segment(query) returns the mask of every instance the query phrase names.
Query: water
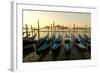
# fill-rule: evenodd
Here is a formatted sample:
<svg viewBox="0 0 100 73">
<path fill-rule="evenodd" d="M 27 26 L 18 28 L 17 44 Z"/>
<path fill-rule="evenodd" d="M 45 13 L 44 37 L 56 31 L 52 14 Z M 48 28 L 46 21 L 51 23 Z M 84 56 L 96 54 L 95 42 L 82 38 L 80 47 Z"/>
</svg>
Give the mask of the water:
<svg viewBox="0 0 100 73">
<path fill-rule="evenodd" d="M 40 38 L 46 36 L 48 34 L 49 34 L 49 38 L 53 32 L 54 33 L 56 37 L 57 37 L 59 33 L 61 34 L 63 38 L 64 38 L 64 37 L 66 33 L 70 36 L 71 36 L 71 34 L 77 35 L 78 34 L 82 34 L 80 35 L 87 34 L 89 36 L 91 36 L 91 29 L 62 29 L 64 30 L 60 29 L 56 29 L 56 33 L 55 30 L 55 29 L 50 30 L 52 29 L 48 30 L 49 29 L 40 29 Z M 33 36 L 36 32 L 37 34 L 37 35 L 35 39 L 38 39 L 38 34 L 37 30 L 35 31 L 33 31 Z M 30 38 L 32 35 L 31 29 L 30 28 L 28 31 L 30 34 Z M 27 30 L 23 29 L 23 33 L 24 32 Z M 26 34 L 22 35 L 25 36 L 26 36 Z M 48 33 L 48 31 L 49 31 L 49 32 Z M 52 31 L 52 32 L 51 33 L 51 31 Z"/>
</svg>

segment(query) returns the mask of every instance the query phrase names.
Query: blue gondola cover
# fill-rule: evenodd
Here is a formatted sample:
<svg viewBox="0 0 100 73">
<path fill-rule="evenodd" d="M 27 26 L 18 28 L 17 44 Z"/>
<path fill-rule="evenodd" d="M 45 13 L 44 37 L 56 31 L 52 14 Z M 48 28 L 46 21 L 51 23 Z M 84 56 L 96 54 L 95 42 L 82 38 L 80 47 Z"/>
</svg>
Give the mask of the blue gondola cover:
<svg viewBox="0 0 100 73">
<path fill-rule="evenodd" d="M 53 49 L 57 49 L 59 46 L 56 42 L 53 46 Z"/>
<path fill-rule="evenodd" d="M 44 44 L 39 48 L 38 47 L 37 51 L 42 51 L 49 48 L 50 45 L 46 43 Z"/>
<path fill-rule="evenodd" d="M 72 45 L 70 44 L 65 44 L 64 48 L 65 47 L 67 49 L 71 49 L 72 47 Z"/>
<path fill-rule="evenodd" d="M 78 43 L 80 44 L 77 44 L 79 48 L 86 48 L 82 43 Z"/>
</svg>

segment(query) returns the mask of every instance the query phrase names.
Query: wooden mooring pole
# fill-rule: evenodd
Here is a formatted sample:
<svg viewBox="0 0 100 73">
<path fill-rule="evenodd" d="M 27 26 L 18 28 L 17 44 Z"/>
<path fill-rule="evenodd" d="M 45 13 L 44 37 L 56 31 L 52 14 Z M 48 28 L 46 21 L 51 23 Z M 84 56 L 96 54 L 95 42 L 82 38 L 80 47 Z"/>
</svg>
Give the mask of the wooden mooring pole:
<svg viewBox="0 0 100 73">
<path fill-rule="evenodd" d="M 35 23 L 34 25 L 34 35 L 35 33 Z"/>
<path fill-rule="evenodd" d="M 38 41 L 40 38 L 40 30 L 39 19 L 38 22 Z"/>
<path fill-rule="evenodd" d="M 28 26 L 29 25 L 25 24 L 26 34 L 27 39 L 29 37 L 28 30 Z"/>
<path fill-rule="evenodd" d="M 69 37 L 70 35 L 70 25 L 68 29 L 69 29 Z"/>
<path fill-rule="evenodd" d="M 31 31 L 33 37 L 33 28 L 31 24 Z"/>
<path fill-rule="evenodd" d="M 49 31 L 50 27 L 48 25 L 48 38 L 50 36 Z"/>
<path fill-rule="evenodd" d="M 62 25 L 62 38 L 63 36 L 63 29 L 64 27 Z"/>
<path fill-rule="evenodd" d="M 74 29 L 74 36 L 75 34 L 75 23 L 73 27 Z"/>
<path fill-rule="evenodd" d="M 52 34 L 52 23 L 51 25 L 51 36 Z"/>
<path fill-rule="evenodd" d="M 54 33 L 56 36 L 56 28 L 54 20 L 53 21 Z"/>
</svg>

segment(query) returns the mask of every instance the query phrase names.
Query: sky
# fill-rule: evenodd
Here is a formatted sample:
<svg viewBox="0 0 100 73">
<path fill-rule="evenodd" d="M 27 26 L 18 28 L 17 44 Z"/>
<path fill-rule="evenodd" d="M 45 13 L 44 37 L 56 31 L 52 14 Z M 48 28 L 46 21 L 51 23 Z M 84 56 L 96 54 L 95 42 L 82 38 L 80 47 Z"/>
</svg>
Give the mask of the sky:
<svg viewBox="0 0 100 73">
<path fill-rule="evenodd" d="M 84 26 L 90 27 L 91 25 L 91 14 L 89 13 L 83 13 L 69 12 L 60 12 L 46 11 L 36 11 L 28 10 L 24 10 L 23 13 L 23 26 L 24 28 L 26 23 L 30 28 L 31 24 L 33 27 L 37 27 L 38 23 L 38 19 L 39 21 L 40 27 L 44 27 L 48 25 L 49 26 L 54 23 L 53 22 L 54 20 L 55 25 L 59 25 L 58 24 L 60 25 L 73 27 L 74 23 L 76 27 L 86 27 Z"/>
</svg>

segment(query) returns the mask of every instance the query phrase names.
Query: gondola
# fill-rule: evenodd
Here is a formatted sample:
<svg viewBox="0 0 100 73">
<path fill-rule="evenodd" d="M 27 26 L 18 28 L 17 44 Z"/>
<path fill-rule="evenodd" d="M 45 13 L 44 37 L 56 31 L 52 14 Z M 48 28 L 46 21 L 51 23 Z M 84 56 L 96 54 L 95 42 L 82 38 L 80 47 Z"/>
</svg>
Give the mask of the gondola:
<svg viewBox="0 0 100 73">
<path fill-rule="evenodd" d="M 74 34 L 71 34 L 71 36 L 73 43 L 74 45 L 74 43 L 77 38 Z"/>
<path fill-rule="evenodd" d="M 23 38 L 23 57 L 27 57 L 26 56 L 34 51 L 34 46 L 36 42 L 34 39 L 35 39 L 36 35 L 36 33 L 34 36 L 30 38 L 24 37 Z"/>
<path fill-rule="evenodd" d="M 34 51 L 34 42 L 35 44 L 34 40 L 26 39 L 28 38 L 23 38 L 23 57 L 27 57 L 26 56 Z"/>
<path fill-rule="evenodd" d="M 55 35 L 53 33 L 50 38 L 47 38 L 47 36 L 43 37 L 46 38 L 44 39 L 48 41 L 44 41 L 46 42 L 38 48 L 36 50 L 37 55 L 39 55 L 39 61 L 42 61 L 45 56 L 47 55 L 50 50 L 52 45 L 55 38 Z"/>
<path fill-rule="evenodd" d="M 36 51 L 38 55 L 49 48 L 50 46 L 48 42 L 48 37 L 47 34 L 44 38 L 40 38 L 43 40 L 40 40 L 44 42 L 40 45 L 39 43 L 39 47 L 36 47 Z"/>
<path fill-rule="evenodd" d="M 65 37 L 63 38 L 69 38 L 70 36 L 66 33 L 65 32 Z"/>
<path fill-rule="evenodd" d="M 60 33 L 59 33 L 57 38 L 56 38 L 52 47 L 52 49 L 53 61 L 54 59 L 55 61 L 58 56 L 61 48 L 62 42 L 62 37 Z"/>
<path fill-rule="evenodd" d="M 23 39 L 28 39 L 30 37 L 30 33 L 29 32 L 27 36 L 25 36 L 25 32 L 23 35 Z"/>
<path fill-rule="evenodd" d="M 40 48 L 36 49 L 37 54 L 39 55 L 44 52 L 48 51 L 50 49 L 50 45 L 48 43 L 44 43 Z"/>
<path fill-rule="evenodd" d="M 66 54 L 69 54 L 71 51 L 71 49 L 73 46 L 71 38 L 67 35 L 67 34 L 66 32 L 64 39 L 64 49 Z"/>
<path fill-rule="evenodd" d="M 34 44 L 36 42 L 34 40 L 26 38 L 23 38 L 23 47 L 28 46 L 26 45 Z"/>
<path fill-rule="evenodd" d="M 54 34 L 54 32 L 48 40 L 49 44 L 50 42 L 50 47 L 52 47 L 52 45 L 53 45 L 56 38 Z"/>
<path fill-rule="evenodd" d="M 34 45 L 32 44 L 28 45 L 27 44 L 24 48 L 23 46 L 23 58 L 26 57 L 26 56 L 34 51 Z"/>
<path fill-rule="evenodd" d="M 39 54 L 39 61 L 42 61 L 45 56 L 47 55 L 50 50 L 50 45 L 48 41 L 48 37 L 46 37 L 48 36 L 44 37 L 45 41 L 44 45 L 43 43 L 38 49 L 36 46 L 36 52 L 38 56 Z"/>
<path fill-rule="evenodd" d="M 38 40 L 37 39 L 36 47 L 37 49 L 41 47 L 46 41 L 47 43 L 48 37 L 48 35 L 47 35 L 43 37 Z"/>
<path fill-rule="evenodd" d="M 83 41 L 82 36 L 81 38 L 79 34 L 74 41 L 74 45 L 80 50 L 82 51 L 86 51 L 87 49 L 85 45 L 84 44 L 84 39 Z"/>
<path fill-rule="evenodd" d="M 85 44 L 84 41 L 84 37 L 82 35 L 78 34 L 78 39 L 81 43 Z"/>
<path fill-rule="evenodd" d="M 85 34 L 84 35 L 85 41 L 85 45 L 87 48 L 88 52 L 91 52 L 91 37 L 90 37 Z"/>
<path fill-rule="evenodd" d="M 34 36 L 28 38 L 34 40 L 37 35 L 35 32 Z"/>
<path fill-rule="evenodd" d="M 34 36 L 30 37 L 29 36 L 27 37 L 23 37 L 23 43 L 24 45 L 26 42 L 26 46 L 28 44 L 31 44 L 29 43 L 35 41 L 35 39 L 37 35 L 35 32 Z"/>
</svg>

